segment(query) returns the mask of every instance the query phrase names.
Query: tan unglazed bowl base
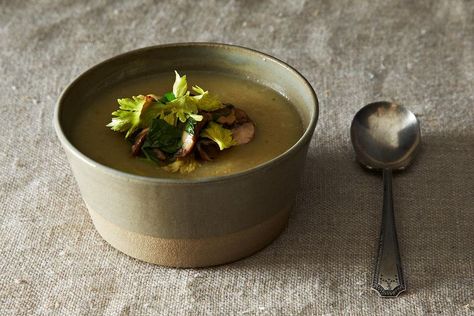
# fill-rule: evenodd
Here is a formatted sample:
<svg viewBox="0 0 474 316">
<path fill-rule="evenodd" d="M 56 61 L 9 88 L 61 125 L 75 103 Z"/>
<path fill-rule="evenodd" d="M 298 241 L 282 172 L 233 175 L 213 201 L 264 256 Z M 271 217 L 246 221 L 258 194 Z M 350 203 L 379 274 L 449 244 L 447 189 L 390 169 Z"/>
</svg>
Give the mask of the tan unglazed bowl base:
<svg viewBox="0 0 474 316">
<path fill-rule="evenodd" d="M 191 268 L 210 266 L 231 262 L 249 256 L 271 243 L 281 232 L 285 227 L 288 221 L 289 209 L 282 210 L 272 217 L 261 223 L 252 227 L 230 234 L 214 237 L 199 239 L 163 239 L 126 230 L 107 220 L 92 209 L 88 208 L 94 224 L 100 235 L 115 248 L 130 256 L 147 262 L 170 267 Z"/>
</svg>

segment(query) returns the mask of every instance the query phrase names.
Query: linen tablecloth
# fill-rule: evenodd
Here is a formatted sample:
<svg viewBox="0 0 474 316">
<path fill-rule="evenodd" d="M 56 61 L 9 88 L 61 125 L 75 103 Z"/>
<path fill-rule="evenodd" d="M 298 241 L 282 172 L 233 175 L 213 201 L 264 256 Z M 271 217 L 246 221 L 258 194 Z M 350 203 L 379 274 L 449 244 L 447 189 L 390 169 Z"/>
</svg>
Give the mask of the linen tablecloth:
<svg viewBox="0 0 474 316">
<path fill-rule="evenodd" d="M 137 315 L 158 314 L 181 315 L 295 315 L 414 315 L 474 315 L 474 3 L 470 1 L 169 1 L 2 1 L 0 5 L 0 88 L 1 129 L 0 142 L 0 315 Z M 171 269 L 140 262 L 113 249 L 95 231 L 52 126 L 53 107 L 62 89 L 73 79 L 91 66 L 114 55 L 145 46 L 182 41 L 214 41 L 246 46 L 274 55 L 295 67 L 311 82 L 320 99 L 320 118 L 310 149 L 300 190 L 287 228 L 275 242 L 255 255 L 231 264 L 205 269 Z M 361 106 L 377 100 L 397 101 L 418 115 L 422 128 L 422 151 L 410 168 L 394 177 L 394 196 L 398 232 L 408 291 L 397 299 L 383 300 L 370 290 L 382 205 L 382 178 L 378 175 L 364 171 L 355 161 L 350 141 L 349 128 L 352 117 Z"/>
</svg>

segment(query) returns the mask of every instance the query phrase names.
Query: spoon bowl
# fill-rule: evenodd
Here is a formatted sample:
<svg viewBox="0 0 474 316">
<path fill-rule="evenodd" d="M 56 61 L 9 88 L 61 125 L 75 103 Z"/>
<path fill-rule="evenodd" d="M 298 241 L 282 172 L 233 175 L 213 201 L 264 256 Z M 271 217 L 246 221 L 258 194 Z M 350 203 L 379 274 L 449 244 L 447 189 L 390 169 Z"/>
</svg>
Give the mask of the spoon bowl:
<svg viewBox="0 0 474 316">
<path fill-rule="evenodd" d="M 417 119 L 414 114 L 404 107 L 394 103 L 381 101 L 369 104 L 361 109 L 354 117 L 351 127 L 351 135 L 352 143 L 358 159 L 361 163 L 369 168 L 380 169 L 388 168 L 393 169 L 402 169 L 408 166 L 411 162 L 419 146 L 421 137 L 419 124 Z"/>
</svg>

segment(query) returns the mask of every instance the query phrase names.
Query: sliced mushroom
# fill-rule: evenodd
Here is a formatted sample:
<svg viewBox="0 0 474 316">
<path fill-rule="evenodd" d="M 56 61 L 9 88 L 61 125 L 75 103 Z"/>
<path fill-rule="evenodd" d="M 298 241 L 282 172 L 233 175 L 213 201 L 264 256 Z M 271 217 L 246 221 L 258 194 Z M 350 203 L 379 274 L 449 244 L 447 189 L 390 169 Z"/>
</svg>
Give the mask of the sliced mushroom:
<svg viewBox="0 0 474 316">
<path fill-rule="evenodd" d="M 149 128 L 145 128 L 135 137 L 135 141 L 133 145 L 132 146 L 132 155 L 135 156 L 139 155 L 143 144 L 149 131 Z"/>
<path fill-rule="evenodd" d="M 230 104 L 225 104 L 225 107 L 213 111 L 207 112 L 209 111 L 202 111 L 198 114 L 204 115 L 202 114 L 206 114 L 210 115 L 210 119 L 211 119 L 221 124 L 225 125 L 230 126 L 234 124 L 236 120 L 234 112 L 234 106 Z"/>
<path fill-rule="evenodd" d="M 237 108 L 235 108 L 234 111 L 236 119 L 236 123 L 238 124 L 242 124 L 247 122 L 251 122 L 250 118 L 249 117 L 246 112 L 241 109 Z"/>
<path fill-rule="evenodd" d="M 157 100 L 158 102 L 159 98 L 157 95 L 153 94 L 148 94 L 146 97 L 148 98 L 149 97 L 153 98 L 156 102 Z"/>
<path fill-rule="evenodd" d="M 195 142 L 195 137 L 194 135 L 187 132 L 188 131 L 183 131 L 181 141 L 182 139 L 182 146 L 179 150 L 176 155 L 178 157 L 184 157 L 189 154 L 192 150 L 194 146 Z"/>
<path fill-rule="evenodd" d="M 154 100 L 155 102 L 156 100 L 154 95 L 148 94 L 150 95 L 145 96 L 145 101 L 142 107 L 141 114 L 145 113 L 145 112 Z"/>
<path fill-rule="evenodd" d="M 164 161 L 168 158 L 167 157 L 163 151 L 162 151 L 158 148 L 153 148 L 152 150 L 154 155 L 155 155 L 156 158 L 162 161 Z"/>
<path fill-rule="evenodd" d="M 247 144 L 248 143 L 254 138 L 255 132 L 255 126 L 253 122 L 249 121 L 239 125 L 238 125 L 231 130 L 232 132 L 232 136 L 237 145 Z"/>
<path fill-rule="evenodd" d="M 229 126 L 233 125 L 236 121 L 235 110 L 234 106 L 230 104 L 227 104 L 224 108 L 211 112 L 214 120 L 219 123 L 225 125 Z"/>
<path fill-rule="evenodd" d="M 193 134 L 191 134 L 184 130 L 182 134 L 182 146 L 175 155 L 177 157 L 184 157 L 191 153 L 197 140 L 198 140 L 199 134 L 201 130 L 211 119 L 212 118 L 210 114 L 206 113 L 202 113 L 200 114 L 204 117 L 201 121 L 197 122 L 194 128 Z"/>
<path fill-rule="evenodd" d="M 236 119 L 233 108 L 231 112 L 229 115 L 225 116 L 220 116 L 217 120 L 217 122 L 221 124 L 230 126 L 234 124 L 236 121 Z"/>
<path fill-rule="evenodd" d="M 211 140 L 210 139 L 202 138 L 197 142 L 196 147 L 197 153 L 202 160 L 206 161 L 210 161 L 216 158 L 220 150 L 218 144 Z"/>
</svg>

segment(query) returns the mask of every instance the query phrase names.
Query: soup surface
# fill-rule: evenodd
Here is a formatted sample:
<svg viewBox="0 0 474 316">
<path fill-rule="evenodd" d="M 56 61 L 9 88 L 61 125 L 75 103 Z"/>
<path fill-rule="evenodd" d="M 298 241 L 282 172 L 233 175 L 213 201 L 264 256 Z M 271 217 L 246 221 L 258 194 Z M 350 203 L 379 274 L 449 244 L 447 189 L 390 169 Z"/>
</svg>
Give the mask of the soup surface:
<svg viewBox="0 0 474 316">
<path fill-rule="evenodd" d="M 275 91 L 257 83 L 218 73 L 202 72 L 189 72 L 181 74 L 187 74 L 188 86 L 198 85 L 214 94 L 217 94 L 223 103 L 230 103 L 244 110 L 254 122 L 256 126 L 255 137 L 250 143 L 221 151 L 216 159 L 210 162 L 202 162 L 200 167 L 188 174 L 172 173 L 165 171 L 156 164 L 143 158 L 132 157 L 130 151 L 131 144 L 124 138 L 124 134 L 114 132 L 105 126 L 111 119 L 111 112 L 118 108 L 117 99 L 141 94 L 145 95 L 151 93 L 159 95 L 171 90 L 174 79 L 174 73 L 165 74 L 143 78 L 121 84 L 104 91 L 98 96 L 83 106 L 71 131 L 71 141 L 80 151 L 97 162 L 119 170 L 134 174 L 145 176 L 168 178 L 195 178 L 219 176 L 246 170 L 270 160 L 284 152 L 297 142 L 303 132 L 301 120 L 296 110 L 286 98 Z"/>
</svg>

